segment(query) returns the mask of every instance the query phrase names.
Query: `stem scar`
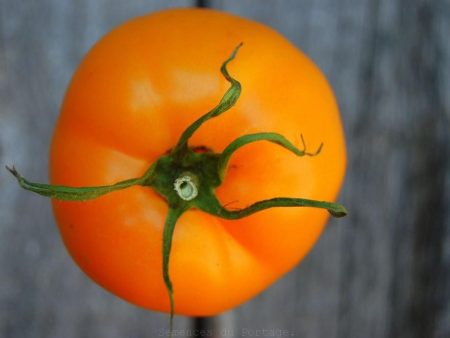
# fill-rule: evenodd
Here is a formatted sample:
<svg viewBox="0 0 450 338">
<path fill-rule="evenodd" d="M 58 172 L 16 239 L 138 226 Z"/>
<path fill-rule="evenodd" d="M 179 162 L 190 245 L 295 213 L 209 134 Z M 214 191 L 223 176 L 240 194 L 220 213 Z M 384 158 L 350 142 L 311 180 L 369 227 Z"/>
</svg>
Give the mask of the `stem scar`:
<svg viewBox="0 0 450 338">
<path fill-rule="evenodd" d="M 174 185 L 174 189 L 177 193 L 180 198 L 186 201 L 189 201 L 195 198 L 198 194 L 198 190 L 197 186 L 194 182 L 193 178 L 188 174 L 184 174 L 175 180 Z"/>
</svg>

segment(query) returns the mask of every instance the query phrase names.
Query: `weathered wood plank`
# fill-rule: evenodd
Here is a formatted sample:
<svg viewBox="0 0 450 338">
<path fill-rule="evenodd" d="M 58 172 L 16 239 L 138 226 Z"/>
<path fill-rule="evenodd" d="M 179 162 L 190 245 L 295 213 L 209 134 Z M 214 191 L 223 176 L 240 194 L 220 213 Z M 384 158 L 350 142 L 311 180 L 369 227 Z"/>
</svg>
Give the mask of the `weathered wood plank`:
<svg viewBox="0 0 450 338">
<path fill-rule="evenodd" d="M 52 0 L 30 1 L 0 0 L 0 162 L 2 167 L 0 177 L 0 337 L 67 337 L 157 337 L 160 329 L 167 327 L 167 316 L 139 309 L 112 296 L 85 277 L 68 256 L 57 233 L 48 200 L 20 191 L 2 166 L 14 164 L 34 180 L 46 181 L 48 169 L 47 162 L 50 139 L 63 94 L 72 73 L 83 56 L 95 41 L 113 27 L 132 17 L 164 7 L 193 5 L 194 1 L 182 0 L 145 0 L 123 1 L 90 0 L 70 1 Z M 177 326 L 185 328 L 191 324 L 186 320 L 181 318 L 176 321 Z"/>
<path fill-rule="evenodd" d="M 449 256 L 450 211 L 449 188 L 450 165 L 449 40 L 449 1 L 321 0 L 302 1 L 290 0 L 260 1 L 256 0 L 228 1 L 213 0 L 209 5 L 261 21 L 280 31 L 315 60 L 329 78 L 338 98 L 347 135 L 349 161 L 347 179 L 340 199 L 350 210 L 350 215 L 346 220 L 332 221 L 329 228 L 309 257 L 294 271 L 267 292 L 227 317 L 237 332 L 246 328 L 275 328 L 287 330 L 299 337 L 450 337 Z"/>
</svg>

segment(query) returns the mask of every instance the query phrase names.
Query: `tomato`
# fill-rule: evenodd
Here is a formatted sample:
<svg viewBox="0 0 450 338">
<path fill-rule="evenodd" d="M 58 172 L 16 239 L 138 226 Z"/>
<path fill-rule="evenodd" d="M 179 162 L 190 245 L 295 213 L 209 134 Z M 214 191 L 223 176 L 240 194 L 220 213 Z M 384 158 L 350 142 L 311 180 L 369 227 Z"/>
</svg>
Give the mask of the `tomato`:
<svg viewBox="0 0 450 338">
<path fill-rule="evenodd" d="M 245 207 L 254 202 L 278 196 L 331 200 L 336 198 L 344 176 L 346 160 L 344 137 L 336 101 L 324 76 L 311 60 L 275 31 L 261 24 L 218 11 L 199 9 L 172 9 L 132 19 L 103 37 L 88 53 L 74 75 L 66 94 L 51 145 L 51 184 L 73 186 L 107 185 L 134 177 L 142 176 L 152 163 L 172 149 L 187 126 L 217 104 L 229 85 L 220 73 L 220 65 L 240 42 L 245 43 L 235 60 L 229 64 L 229 71 L 242 85 L 242 95 L 230 111 L 204 124 L 192 137 L 190 144 L 220 152 L 233 140 L 245 134 L 264 132 L 278 132 L 301 148 L 301 132 L 310 150 L 316 148 L 323 142 L 324 148 L 317 157 L 295 157 L 292 153 L 269 142 L 255 142 L 237 150 L 231 159 L 223 183 L 216 190 L 219 201 L 230 209 Z M 174 231 L 169 271 L 173 284 L 176 313 L 188 315 L 212 315 L 234 307 L 256 295 L 296 265 L 310 250 L 322 232 L 328 217 L 327 211 L 313 208 L 273 208 L 236 220 L 225 220 L 196 209 L 190 209 L 181 216 Z M 53 209 L 64 243 L 75 261 L 88 276 L 115 295 L 141 307 L 167 312 L 171 308 L 162 274 L 162 240 L 164 223 L 168 208 L 166 201 L 150 187 L 134 186 L 87 202 L 53 200 Z"/>
</svg>

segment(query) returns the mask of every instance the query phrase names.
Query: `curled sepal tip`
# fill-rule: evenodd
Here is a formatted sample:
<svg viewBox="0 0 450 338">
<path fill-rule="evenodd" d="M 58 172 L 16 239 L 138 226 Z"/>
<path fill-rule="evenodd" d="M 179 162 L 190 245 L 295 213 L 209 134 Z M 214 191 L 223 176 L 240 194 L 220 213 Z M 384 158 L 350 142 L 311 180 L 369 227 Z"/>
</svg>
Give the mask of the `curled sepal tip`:
<svg viewBox="0 0 450 338">
<path fill-rule="evenodd" d="M 111 185 L 84 187 L 73 187 L 58 185 L 54 185 L 31 182 L 26 179 L 17 171 L 15 167 L 10 167 L 6 166 L 6 168 L 17 180 L 20 186 L 26 190 L 48 197 L 59 200 L 74 201 L 84 201 L 93 199 L 114 191 L 125 189 L 132 186 L 139 185 L 146 185 L 148 184 L 152 174 L 152 167 L 141 177 L 121 181 Z"/>
<path fill-rule="evenodd" d="M 172 152 L 173 154 L 182 153 L 188 148 L 188 140 L 201 125 L 210 119 L 218 116 L 233 107 L 241 93 L 241 83 L 238 81 L 229 74 L 227 66 L 236 56 L 243 43 L 240 43 L 233 51 L 227 60 L 224 61 L 220 69 L 222 74 L 230 84 L 230 86 L 223 96 L 218 105 L 195 121 L 183 132 Z"/>
<path fill-rule="evenodd" d="M 290 151 L 298 156 L 314 156 L 318 155 L 321 151 L 323 147 L 323 143 L 322 142 L 315 152 L 308 152 L 306 148 L 306 144 L 304 140 L 302 133 L 301 138 L 303 146 L 303 149 L 300 149 L 295 146 L 281 134 L 270 132 L 263 132 L 259 133 L 244 135 L 239 137 L 230 143 L 223 151 L 219 158 L 218 164 L 218 168 L 219 174 L 222 180 L 224 178 L 228 162 L 235 151 L 244 146 L 251 143 L 259 141 L 267 141 L 278 145 Z"/>
<path fill-rule="evenodd" d="M 169 207 L 165 222 L 163 233 L 163 277 L 166 288 L 168 293 L 170 305 L 170 320 L 169 318 L 170 337 L 172 337 L 173 328 L 174 306 L 173 286 L 170 278 L 169 271 L 169 263 L 172 244 L 173 233 L 174 233 L 176 223 L 179 218 L 186 209 L 182 207 L 175 208 Z"/>
<path fill-rule="evenodd" d="M 196 206 L 200 209 L 204 211 L 222 218 L 231 220 L 243 218 L 266 209 L 278 207 L 310 207 L 324 209 L 328 211 L 333 217 L 343 217 L 347 215 L 347 211 L 345 207 L 339 204 L 325 201 L 321 201 L 299 198 L 278 197 L 256 202 L 245 208 L 236 210 L 230 210 L 221 205 L 216 196 L 212 193 L 197 202 Z"/>
</svg>

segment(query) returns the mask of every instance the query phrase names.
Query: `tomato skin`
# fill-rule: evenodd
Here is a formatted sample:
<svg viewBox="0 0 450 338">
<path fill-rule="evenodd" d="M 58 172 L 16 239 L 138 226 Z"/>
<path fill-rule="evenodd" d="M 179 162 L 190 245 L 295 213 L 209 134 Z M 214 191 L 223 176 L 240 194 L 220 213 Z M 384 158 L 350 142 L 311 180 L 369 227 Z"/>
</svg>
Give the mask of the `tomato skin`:
<svg viewBox="0 0 450 338">
<path fill-rule="evenodd" d="M 315 150 L 323 141 L 324 149 L 319 156 L 298 158 L 288 151 L 267 142 L 254 143 L 239 150 L 232 158 L 224 183 L 216 192 L 223 204 L 236 209 L 256 201 L 277 196 L 332 200 L 336 198 L 344 176 L 346 159 L 344 138 L 336 102 L 324 76 L 310 60 L 276 32 L 258 23 L 217 11 L 201 9 L 175 9 L 136 18 L 115 29 L 96 44 L 81 63 L 68 89 L 54 135 L 51 150 L 51 183 L 75 186 L 104 185 L 142 175 L 155 160 L 175 145 L 183 130 L 201 115 L 217 104 L 228 85 L 219 72 L 220 65 L 239 42 L 245 42 L 237 58 L 229 66 L 230 73 L 242 83 L 243 92 L 235 107 L 216 119 L 209 121 L 194 134 L 191 145 L 204 145 L 218 152 L 238 136 L 258 132 L 279 132 L 301 148 L 300 133 L 305 137 L 309 150 Z M 226 221 L 196 210 L 187 211 L 178 222 L 174 233 L 170 270 L 174 291 L 176 313 L 191 315 L 212 315 L 237 306 L 263 290 L 299 262 L 311 248 L 321 233 L 328 216 L 326 211 L 309 208 L 280 208 L 267 210 L 239 220 Z M 169 302 L 162 276 L 162 231 L 167 208 L 164 200 L 149 188 L 134 187 L 85 202 L 53 201 L 53 209 L 63 240 L 73 258 L 86 274 L 109 291 L 136 305 L 160 311 L 169 312 Z"/>
</svg>

